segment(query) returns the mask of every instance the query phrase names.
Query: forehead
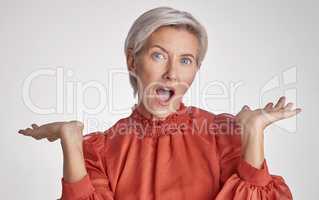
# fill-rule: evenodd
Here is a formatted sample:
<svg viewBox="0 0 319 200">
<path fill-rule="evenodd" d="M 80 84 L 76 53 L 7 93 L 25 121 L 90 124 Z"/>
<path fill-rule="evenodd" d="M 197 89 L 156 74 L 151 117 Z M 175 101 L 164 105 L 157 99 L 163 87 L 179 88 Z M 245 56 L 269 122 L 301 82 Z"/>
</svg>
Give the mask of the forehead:
<svg viewBox="0 0 319 200">
<path fill-rule="evenodd" d="M 147 50 L 155 46 L 153 45 L 158 45 L 165 49 L 166 50 L 171 53 L 178 54 L 192 54 L 196 57 L 199 49 L 199 43 L 197 38 L 195 34 L 183 28 L 170 27 L 166 26 L 165 27 L 161 27 L 152 33 L 147 40 L 146 44 Z"/>
</svg>

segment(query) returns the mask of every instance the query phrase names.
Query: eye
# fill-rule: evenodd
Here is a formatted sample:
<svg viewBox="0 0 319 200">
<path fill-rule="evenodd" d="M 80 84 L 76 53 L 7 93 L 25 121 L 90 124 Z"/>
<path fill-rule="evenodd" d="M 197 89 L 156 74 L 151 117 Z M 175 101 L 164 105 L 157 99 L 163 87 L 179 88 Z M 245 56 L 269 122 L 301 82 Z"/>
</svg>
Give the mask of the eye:
<svg viewBox="0 0 319 200">
<path fill-rule="evenodd" d="M 156 60 L 160 60 L 165 59 L 164 55 L 158 52 L 154 52 L 152 55 L 152 57 Z"/>
<path fill-rule="evenodd" d="M 182 58 L 181 61 L 182 64 L 186 64 L 187 65 L 192 63 L 192 60 L 188 58 Z"/>
</svg>

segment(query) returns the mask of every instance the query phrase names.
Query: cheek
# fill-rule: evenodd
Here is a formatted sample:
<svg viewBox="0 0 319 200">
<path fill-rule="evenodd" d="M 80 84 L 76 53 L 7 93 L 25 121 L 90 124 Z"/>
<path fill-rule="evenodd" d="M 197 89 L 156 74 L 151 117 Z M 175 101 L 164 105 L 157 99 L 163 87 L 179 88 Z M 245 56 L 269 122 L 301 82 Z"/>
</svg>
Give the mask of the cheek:
<svg viewBox="0 0 319 200">
<path fill-rule="evenodd" d="M 181 82 L 183 82 L 189 84 L 189 85 L 192 84 L 193 81 L 196 75 L 197 71 L 195 69 L 191 68 L 189 69 L 181 70 L 181 74 L 180 78 Z"/>
<path fill-rule="evenodd" d="M 192 69 L 187 69 L 189 70 L 183 70 L 185 71 L 181 72 L 180 81 L 181 85 L 180 86 L 180 91 L 183 95 L 184 94 L 187 92 L 188 88 L 190 88 L 192 84 L 192 83 L 195 78 L 197 71 Z"/>
<path fill-rule="evenodd" d="M 153 61 L 149 59 L 143 59 L 139 66 L 138 74 L 141 79 L 142 82 L 146 84 L 148 84 L 156 81 L 159 80 L 163 69 L 161 68 L 163 68 L 160 64 Z"/>
<path fill-rule="evenodd" d="M 140 83 L 142 87 L 142 88 L 146 89 L 150 89 L 153 85 L 157 83 L 158 80 L 160 80 L 160 75 L 161 73 L 153 69 L 157 68 L 156 67 L 148 65 L 142 65 L 138 66 L 140 67 L 137 73 L 137 74 L 139 78 Z M 149 91 L 144 91 L 147 93 L 151 92 L 148 90 Z M 146 64 L 145 62 L 144 64 Z"/>
</svg>

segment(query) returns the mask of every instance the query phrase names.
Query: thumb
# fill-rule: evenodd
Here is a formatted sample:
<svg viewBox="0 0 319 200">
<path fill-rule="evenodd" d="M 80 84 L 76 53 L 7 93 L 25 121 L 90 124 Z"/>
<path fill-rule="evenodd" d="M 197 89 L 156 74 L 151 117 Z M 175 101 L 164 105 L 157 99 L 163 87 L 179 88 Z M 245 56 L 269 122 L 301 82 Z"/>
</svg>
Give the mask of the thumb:
<svg viewBox="0 0 319 200">
<path fill-rule="evenodd" d="M 241 110 L 243 111 L 244 110 L 250 110 L 250 107 L 248 105 L 244 105 Z"/>
<path fill-rule="evenodd" d="M 249 110 L 250 110 L 249 106 L 245 105 L 244 105 L 241 110 L 237 113 L 237 116 L 244 112 L 244 111 Z"/>
</svg>

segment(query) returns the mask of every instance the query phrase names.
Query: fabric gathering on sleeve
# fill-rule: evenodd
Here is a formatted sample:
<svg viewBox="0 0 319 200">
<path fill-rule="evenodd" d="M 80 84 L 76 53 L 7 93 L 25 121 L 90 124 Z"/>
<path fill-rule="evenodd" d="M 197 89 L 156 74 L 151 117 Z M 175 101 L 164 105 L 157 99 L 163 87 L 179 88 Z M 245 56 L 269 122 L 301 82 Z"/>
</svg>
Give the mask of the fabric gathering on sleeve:
<svg viewBox="0 0 319 200">
<path fill-rule="evenodd" d="M 227 127 L 222 130 L 220 134 L 216 134 L 216 140 L 220 162 L 221 176 L 221 183 L 222 187 L 215 200 L 236 199 L 254 199 L 284 200 L 293 199 L 290 189 L 281 176 L 269 174 L 269 171 L 266 158 L 264 159 L 260 169 L 257 168 L 248 163 L 243 157 L 241 151 L 241 134 L 240 136 L 241 129 L 235 122 L 234 117 L 235 116 L 227 113 L 216 116 L 216 123 L 220 123 L 222 127 Z"/>
<path fill-rule="evenodd" d="M 108 177 L 105 170 L 104 161 L 102 157 L 105 149 L 105 138 L 103 134 L 99 132 L 93 132 L 88 134 L 83 137 L 83 151 L 86 169 L 87 169 L 87 173 L 81 180 L 74 182 L 66 182 L 63 177 L 61 180 L 62 186 L 62 195 L 60 200 L 113 200 L 113 193 L 109 187 L 109 182 Z"/>
</svg>

